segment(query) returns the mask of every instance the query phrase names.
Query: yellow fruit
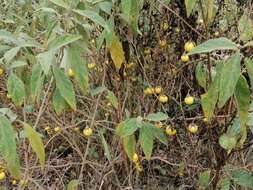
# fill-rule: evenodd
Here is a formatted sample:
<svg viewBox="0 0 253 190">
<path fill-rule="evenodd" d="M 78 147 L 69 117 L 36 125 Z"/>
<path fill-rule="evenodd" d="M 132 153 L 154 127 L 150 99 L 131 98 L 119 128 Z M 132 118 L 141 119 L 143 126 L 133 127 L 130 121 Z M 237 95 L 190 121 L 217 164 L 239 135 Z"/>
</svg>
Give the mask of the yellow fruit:
<svg viewBox="0 0 253 190">
<path fill-rule="evenodd" d="M 146 55 L 150 55 L 151 54 L 151 50 L 149 48 L 145 48 L 144 51 L 145 56 Z"/>
<path fill-rule="evenodd" d="M 9 94 L 7 94 L 7 98 L 10 99 L 11 99 L 11 95 Z"/>
<path fill-rule="evenodd" d="M 83 131 L 83 135 L 86 137 L 90 137 L 93 133 L 93 130 L 92 129 L 88 127 L 89 128 L 85 128 Z"/>
<path fill-rule="evenodd" d="M 194 97 L 190 96 L 186 96 L 184 100 L 185 104 L 188 105 L 192 105 L 194 102 Z"/>
<path fill-rule="evenodd" d="M 127 72 L 124 72 L 123 75 L 125 77 L 127 77 Z"/>
<path fill-rule="evenodd" d="M 167 126 L 166 129 L 166 131 L 165 131 L 167 135 L 172 136 L 176 135 L 177 133 L 176 129 L 172 128 L 171 126 Z"/>
<path fill-rule="evenodd" d="M 0 180 L 4 180 L 6 177 L 6 176 L 5 172 L 0 172 Z"/>
<path fill-rule="evenodd" d="M 112 105 L 109 101 L 107 104 L 108 107 L 112 106 Z"/>
<path fill-rule="evenodd" d="M 160 48 L 165 48 L 167 46 L 167 42 L 164 38 L 163 40 L 159 40 L 159 44 Z"/>
<path fill-rule="evenodd" d="M 162 103 L 164 103 L 168 102 L 168 97 L 165 95 L 160 95 L 159 97 L 159 101 Z"/>
<path fill-rule="evenodd" d="M 23 187 L 26 187 L 28 184 L 28 180 L 27 179 L 25 180 L 21 179 L 23 180 L 20 180 L 19 184 Z"/>
<path fill-rule="evenodd" d="M 78 127 L 74 127 L 73 130 L 76 132 L 80 132 L 80 129 Z"/>
<path fill-rule="evenodd" d="M 208 122 L 208 120 L 205 116 L 203 119 L 204 122 Z"/>
<path fill-rule="evenodd" d="M 175 30 L 178 34 L 180 32 L 180 28 L 176 27 Z"/>
<path fill-rule="evenodd" d="M 190 124 L 188 127 L 188 131 L 193 134 L 197 133 L 198 130 L 198 126 L 195 124 Z"/>
<path fill-rule="evenodd" d="M 169 28 L 169 24 L 166 22 L 162 23 L 162 26 L 161 26 L 164 31 L 167 31 Z"/>
<path fill-rule="evenodd" d="M 54 130 L 56 133 L 60 133 L 61 132 L 61 128 L 59 127 L 55 127 Z"/>
<path fill-rule="evenodd" d="M 155 125 L 156 128 L 162 128 L 163 126 L 161 122 L 157 122 Z"/>
<path fill-rule="evenodd" d="M 70 77 L 74 77 L 74 71 L 72 69 L 68 69 L 68 76 Z"/>
<path fill-rule="evenodd" d="M 181 57 L 181 61 L 184 62 L 190 61 L 189 60 L 189 56 L 187 55 L 182 55 Z"/>
<path fill-rule="evenodd" d="M 131 69 L 134 65 L 134 63 L 132 62 L 128 64 L 126 64 L 126 68 L 129 69 Z"/>
<path fill-rule="evenodd" d="M 91 69 L 95 68 L 96 64 L 94 63 L 89 63 L 87 67 L 89 68 L 87 69 Z"/>
<path fill-rule="evenodd" d="M 15 185 L 17 184 L 17 181 L 16 180 L 12 180 L 12 185 L 16 186 Z"/>
<path fill-rule="evenodd" d="M 139 158 L 137 154 L 135 153 L 134 153 L 132 161 L 135 163 L 137 163 L 139 160 Z"/>
<path fill-rule="evenodd" d="M 0 76 L 3 75 L 4 71 L 4 69 L 2 68 L 0 68 Z"/>
<path fill-rule="evenodd" d="M 148 87 L 144 89 L 144 94 L 147 95 L 152 95 L 154 93 L 154 89 L 150 87 Z"/>
<path fill-rule="evenodd" d="M 214 34 L 215 37 L 219 37 L 219 35 L 220 35 L 218 31 L 217 30 Z"/>
<path fill-rule="evenodd" d="M 155 92 L 156 94 L 160 94 L 162 90 L 162 87 L 158 86 L 156 87 L 155 88 Z"/>
<path fill-rule="evenodd" d="M 196 45 L 192 42 L 186 42 L 184 46 L 185 51 L 188 52 L 192 51 L 192 50 L 195 46 Z"/>
<path fill-rule="evenodd" d="M 204 20 L 203 19 L 199 19 L 198 22 L 199 24 L 203 24 L 204 22 Z"/>
</svg>

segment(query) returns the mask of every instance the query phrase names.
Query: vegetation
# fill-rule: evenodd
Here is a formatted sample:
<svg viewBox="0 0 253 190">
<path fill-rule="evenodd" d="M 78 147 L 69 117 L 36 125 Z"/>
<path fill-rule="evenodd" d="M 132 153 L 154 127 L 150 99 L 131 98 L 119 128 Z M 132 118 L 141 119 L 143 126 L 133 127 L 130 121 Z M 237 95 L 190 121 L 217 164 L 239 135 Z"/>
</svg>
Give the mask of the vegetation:
<svg viewBox="0 0 253 190">
<path fill-rule="evenodd" d="M 0 189 L 64 189 L 68 190 L 83 189 L 206 189 L 212 190 L 253 189 L 253 105 L 252 101 L 253 69 L 253 2 L 244 0 L 119 0 L 1 0 L 0 8 Z"/>
</svg>

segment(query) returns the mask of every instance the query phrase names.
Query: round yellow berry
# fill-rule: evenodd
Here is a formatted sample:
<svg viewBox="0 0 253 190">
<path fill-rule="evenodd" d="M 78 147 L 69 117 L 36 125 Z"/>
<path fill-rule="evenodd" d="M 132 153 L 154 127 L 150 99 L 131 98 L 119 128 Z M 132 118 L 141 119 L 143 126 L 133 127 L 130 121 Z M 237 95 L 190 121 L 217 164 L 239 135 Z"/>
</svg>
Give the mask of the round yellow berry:
<svg viewBox="0 0 253 190">
<path fill-rule="evenodd" d="M 154 89 L 152 87 L 148 87 L 144 89 L 144 94 L 147 95 L 152 95 L 154 93 Z"/>
<path fill-rule="evenodd" d="M 88 127 L 83 130 L 83 134 L 85 137 L 89 137 L 93 134 L 93 130 L 89 127 Z"/>
<path fill-rule="evenodd" d="M 186 42 L 184 46 L 185 51 L 188 52 L 192 51 L 192 50 L 195 46 L 196 45 L 192 42 Z"/>
<path fill-rule="evenodd" d="M 158 86 L 156 88 L 155 86 L 155 90 L 154 88 L 156 94 L 160 94 L 162 91 L 162 87 Z"/>
<path fill-rule="evenodd" d="M 185 104 L 188 105 L 192 105 L 194 102 L 194 97 L 190 96 L 186 96 L 184 100 Z"/>
<path fill-rule="evenodd" d="M 20 180 L 19 184 L 23 187 L 26 187 L 28 184 L 28 180 L 27 179 L 25 180 L 21 179 L 23 180 Z"/>
<path fill-rule="evenodd" d="M 87 67 L 89 68 L 87 69 L 91 69 L 90 70 L 94 68 L 95 68 L 96 64 L 97 63 L 89 63 Z"/>
<path fill-rule="evenodd" d="M 163 22 L 165 23 L 162 23 L 162 28 L 165 32 L 166 31 L 169 29 L 169 24 L 167 22 Z"/>
<path fill-rule="evenodd" d="M 56 133 L 60 133 L 61 132 L 61 128 L 59 127 L 55 127 L 54 130 Z"/>
<path fill-rule="evenodd" d="M 132 159 L 132 160 L 135 164 L 136 163 L 139 161 L 139 158 L 137 154 L 135 152 Z"/>
<path fill-rule="evenodd" d="M 203 119 L 203 120 L 205 123 L 209 121 L 208 120 L 205 116 Z"/>
<path fill-rule="evenodd" d="M 124 72 L 123 75 L 125 77 L 127 77 L 127 72 Z"/>
<path fill-rule="evenodd" d="M 181 61 L 184 62 L 190 61 L 189 60 L 189 56 L 187 55 L 182 55 L 181 57 Z"/>
<path fill-rule="evenodd" d="M 78 127 L 74 127 L 73 130 L 76 132 L 80 132 L 80 129 Z"/>
<path fill-rule="evenodd" d="M 168 102 L 168 97 L 165 95 L 160 95 L 159 97 L 159 101 L 162 103 L 164 103 Z"/>
<path fill-rule="evenodd" d="M 217 30 L 214 34 L 215 37 L 219 37 L 219 35 L 220 35 L 218 31 Z"/>
<path fill-rule="evenodd" d="M 172 136 L 176 135 L 177 133 L 176 129 L 172 128 L 171 126 L 167 126 L 166 129 L 166 131 L 165 131 L 167 135 Z"/>
<path fill-rule="evenodd" d="M 4 71 L 4 69 L 2 68 L 0 68 L 0 76 L 3 75 Z"/>
<path fill-rule="evenodd" d="M 167 42 L 164 38 L 163 40 L 159 40 L 159 44 L 160 48 L 165 48 L 167 44 Z"/>
<path fill-rule="evenodd" d="M 75 75 L 73 70 L 72 69 L 68 69 L 68 76 L 70 77 L 74 77 L 74 75 Z"/>
<path fill-rule="evenodd" d="M 6 176 L 5 172 L 0 172 L 0 180 L 4 180 L 6 177 Z"/>
<path fill-rule="evenodd" d="M 195 124 L 190 124 L 188 127 L 188 131 L 193 134 L 197 133 L 198 131 L 198 126 Z"/>
<path fill-rule="evenodd" d="M 14 186 L 17 184 L 17 180 L 13 179 L 15 180 L 12 180 L 12 185 L 14 185 Z"/>
</svg>

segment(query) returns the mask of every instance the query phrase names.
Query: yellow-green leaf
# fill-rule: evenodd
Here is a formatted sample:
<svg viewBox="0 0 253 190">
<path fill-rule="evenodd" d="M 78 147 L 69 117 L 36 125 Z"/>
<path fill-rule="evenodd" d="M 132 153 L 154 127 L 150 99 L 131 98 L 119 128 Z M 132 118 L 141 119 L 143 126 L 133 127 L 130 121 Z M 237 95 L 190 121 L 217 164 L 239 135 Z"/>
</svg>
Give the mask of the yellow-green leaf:
<svg viewBox="0 0 253 190">
<path fill-rule="evenodd" d="M 124 56 L 124 52 L 122 46 L 122 45 L 119 39 L 115 34 L 112 39 L 111 47 L 110 48 L 110 52 L 111 56 L 116 68 L 119 69 L 120 69 L 125 58 Z"/>
<path fill-rule="evenodd" d="M 33 150 L 36 154 L 39 159 L 40 164 L 43 170 L 45 166 L 45 152 L 44 145 L 40 136 L 31 126 L 26 123 L 23 123 L 24 127 L 24 129 L 26 136 L 29 140 L 31 146 Z"/>
<path fill-rule="evenodd" d="M 118 107 L 118 100 L 114 93 L 112 91 L 108 90 L 107 92 L 107 96 L 106 97 L 109 102 L 113 105 L 113 107 L 117 109 Z"/>
<path fill-rule="evenodd" d="M 79 182 L 78 180 L 71 180 L 68 184 L 66 189 L 69 190 L 77 190 Z"/>
<path fill-rule="evenodd" d="M 187 16 L 188 18 L 190 16 L 196 4 L 197 0 L 185 0 L 185 4 Z"/>
<path fill-rule="evenodd" d="M 127 136 L 123 138 L 123 146 L 126 153 L 130 160 L 134 159 L 133 158 L 133 156 L 135 152 L 135 147 L 136 143 L 135 136 L 133 135 L 129 135 L 131 136 Z"/>
</svg>

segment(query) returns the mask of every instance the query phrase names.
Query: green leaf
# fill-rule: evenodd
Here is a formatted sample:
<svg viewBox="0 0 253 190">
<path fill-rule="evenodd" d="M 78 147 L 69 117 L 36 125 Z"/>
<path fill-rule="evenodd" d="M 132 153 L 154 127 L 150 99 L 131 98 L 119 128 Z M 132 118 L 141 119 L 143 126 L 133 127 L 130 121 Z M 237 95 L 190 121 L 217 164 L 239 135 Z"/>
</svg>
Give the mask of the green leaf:
<svg viewBox="0 0 253 190">
<path fill-rule="evenodd" d="M 240 65 L 241 55 L 237 52 L 228 59 L 222 69 L 221 74 L 220 80 L 219 97 L 218 107 L 220 108 L 224 106 L 227 101 L 233 94 L 234 93 L 237 82 L 240 76 Z"/>
<path fill-rule="evenodd" d="M 225 149 L 225 150 L 230 151 L 236 146 L 237 142 L 237 138 L 234 136 L 230 134 L 222 134 L 224 135 L 220 136 L 219 141 L 220 146 Z"/>
<path fill-rule="evenodd" d="M 68 62 L 70 66 L 74 73 L 74 76 L 80 88 L 85 95 L 88 92 L 89 88 L 89 81 L 87 68 L 85 60 L 81 57 L 82 50 L 79 47 L 75 46 L 71 46 L 67 51 L 67 56 Z"/>
<path fill-rule="evenodd" d="M 252 39 L 253 35 L 253 22 L 250 16 L 247 12 L 244 12 L 244 13 L 241 17 L 238 24 L 238 28 L 240 35 L 240 39 L 244 42 L 246 42 Z"/>
<path fill-rule="evenodd" d="M 101 26 L 107 30 L 109 32 L 110 32 L 110 28 L 108 26 L 106 22 L 100 15 L 93 11 L 89 10 L 84 10 L 74 9 L 73 11 L 78 14 L 85 17 L 89 18 L 91 20 L 95 23 Z"/>
<path fill-rule="evenodd" d="M 248 75 L 250 79 L 251 89 L 253 89 L 253 63 L 252 59 L 248 58 L 245 58 L 244 61 L 244 63 L 246 67 L 248 74 Z"/>
<path fill-rule="evenodd" d="M 76 101 L 74 89 L 72 84 L 68 77 L 67 77 L 63 71 L 56 67 L 53 68 L 54 75 L 56 82 L 56 86 L 59 91 L 61 95 L 72 109 L 75 111 L 76 109 Z"/>
<path fill-rule="evenodd" d="M 64 99 L 61 95 L 58 89 L 56 88 L 53 95 L 53 99 L 52 104 L 53 102 L 53 107 L 55 111 L 58 115 L 60 115 L 66 107 L 67 105 L 66 106 L 66 101 Z"/>
<path fill-rule="evenodd" d="M 115 35 L 113 35 L 112 42 L 110 47 L 110 51 L 111 57 L 113 61 L 116 68 L 119 69 L 120 69 L 124 60 L 125 59 L 124 54 L 123 48 L 121 42 L 120 42 L 118 37 Z"/>
<path fill-rule="evenodd" d="M 112 104 L 115 109 L 118 109 L 118 100 L 114 93 L 112 91 L 108 90 L 107 89 L 107 94 L 106 99 Z"/>
<path fill-rule="evenodd" d="M 0 40 L 4 40 L 8 42 L 13 42 L 11 43 L 17 44 L 17 40 L 15 36 L 11 33 L 8 31 L 4 30 L 0 30 Z"/>
<path fill-rule="evenodd" d="M 60 49 L 60 48 L 76 41 L 82 39 L 82 36 L 80 35 L 64 34 L 66 35 L 59 36 L 54 39 L 53 40 L 49 42 L 48 47 L 49 50 L 52 51 Z"/>
<path fill-rule="evenodd" d="M 128 119 L 127 119 L 119 124 L 116 130 L 117 135 L 118 135 L 123 138 L 124 137 L 132 135 L 139 127 L 140 129 L 140 125 L 141 125 L 137 119 L 135 118 L 130 118 Z"/>
<path fill-rule="evenodd" d="M 54 4 L 64 8 L 67 9 L 71 8 L 70 7 L 64 0 L 50 0 L 50 2 L 54 3 Z"/>
<path fill-rule="evenodd" d="M 185 4 L 187 15 L 188 18 L 191 14 L 196 4 L 197 0 L 185 0 Z"/>
<path fill-rule="evenodd" d="M 198 63 L 195 70 L 195 76 L 197 80 L 199 85 L 204 88 L 205 88 L 207 87 L 206 82 L 206 72 L 207 72 L 203 64 L 204 63 Z"/>
<path fill-rule="evenodd" d="M 16 60 L 18 61 L 14 61 L 11 63 L 12 64 L 8 66 L 8 68 L 9 70 L 14 69 L 19 67 L 23 67 L 27 65 L 27 62 L 26 61 Z"/>
<path fill-rule="evenodd" d="M 100 2 L 99 4 L 98 2 L 98 7 L 106 13 L 109 14 L 111 14 L 112 6 L 112 2 Z"/>
<path fill-rule="evenodd" d="M 148 160 L 151 158 L 152 150 L 153 150 L 154 138 L 151 127 L 153 126 L 149 124 L 145 124 L 143 125 L 142 126 L 140 130 L 140 134 L 139 138 L 141 146 L 145 155 Z"/>
<path fill-rule="evenodd" d="M 221 179 L 221 181 L 219 183 L 220 190 L 230 190 L 230 187 L 231 183 L 229 179 L 227 178 L 223 179 Z"/>
<path fill-rule="evenodd" d="M 40 64 L 35 64 L 32 69 L 32 74 L 30 80 L 30 89 L 32 101 L 35 102 L 36 100 L 39 96 L 43 85 L 44 79 L 44 75 L 42 73 L 42 68 Z"/>
<path fill-rule="evenodd" d="M 210 170 L 206 170 L 208 171 L 205 171 L 199 174 L 199 183 L 202 188 L 206 189 L 209 185 L 211 171 Z"/>
<path fill-rule="evenodd" d="M 243 187 L 253 189 L 253 178 L 252 174 L 245 170 L 239 169 L 237 170 L 232 171 L 232 178 L 235 183 Z"/>
<path fill-rule="evenodd" d="M 77 190 L 79 184 L 79 180 L 71 180 L 68 184 L 66 190 Z"/>
<path fill-rule="evenodd" d="M 25 96 L 25 87 L 23 81 L 16 76 L 12 71 L 9 77 L 8 76 L 7 86 L 8 90 L 8 94 L 11 96 L 12 100 L 16 106 L 21 106 L 24 100 Z"/>
<path fill-rule="evenodd" d="M 107 88 L 103 86 L 99 87 L 97 87 L 93 89 L 90 90 L 90 93 L 92 97 L 94 97 L 99 94 L 107 90 Z"/>
<path fill-rule="evenodd" d="M 161 129 L 156 127 L 155 126 L 150 124 L 150 127 L 152 131 L 153 136 L 157 139 L 162 143 L 166 145 L 167 145 L 168 141 L 168 139 L 164 133 L 164 130 Z"/>
<path fill-rule="evenodd" d="M 19 47 L 15 47 L 9 50 L 4 54 L 4 58 L 6 62 L 6 63 L 10 63 L 15 56 L 16 58 L 16 56 L 20 50 L 22 48 L 18 46 Z"/>
<path fill-rule="evenodd" d="M 104 149 L 104 153 L 107 159 L 110 161 L 112 160 L 109 147 L 107 142 L 106 141 L 102 132 L 100 132 L 100 138 L 101 136 L 102 144 Z"/>
<path fill-rule="evenodd" d="M 160 112 L 156 112 L 158 113 L 152 113 L 148 115 L 145 119 L 151 121 L 157 121 L 155 122 L 164 120 L 168 119 L 168 115 L 164 113 Z"/>
<path fill-rule="evenodd" d="M 40 136 L 31 126 L 26 123 L 23 123 L 24 127 L 25 134 L 26 136 L 29 140 L 31 146 L 33 150 L 36 154 L 39 159 L 40 164 L 42 169 L 43 170 L 45 166 L 45 151 L 44 146 L 42 140 Z"/>
<path fill-rule="evenodd" d="M 192 51 L 187 54 L 191 55 L 194 54 L 205 53 L 217 50 L 236 50 L 238 49 L 236 44 L 230 40 L 226 38 L 222 37 L 223 38 L 212 39 L 208 40 L 205 42 L 195 47 Z"/>
<path fill-rule="evenodd" d="M 44 75 L 48 75 L 48 74 L 50 70 L 51 65 L 53 65 L 53 64 L 56 60 L 55 55 L 55 51 L 46 51 L 48 52 L 44 52 L 37 55 L 37 59 L 40 64 L 42 66 L 43 72 L 46 74 Z"/>
<path fill-rule="evenodd" d="M 8 117 L 8 119 L 12 122 L 14 122 L 16 120 L 17 116 L 11 109 L 7 108 L 0 108 L 0 114 L 1 114 Z"/>
<path fill-rule="evenodd" d="M 0 114 L 0 152 L 7 164 L 7 168 L 13 177 L 19 178 L 20 176 L 20 164 L 19 159 L 17 153 L 15 137 L 16 136 L 14 131 L 9 120 L 5 117 Z"/>
<path fill-rule="evenodd" d="M 123 147 L 127 155 L 130 160 L 133 160 L 133 156 L 135 152 L 135 147 L 136 143 L 135 136 L 133 135 L 129 135 L 131 136 L 127 136 L 123 138 Z"/>
</svg>

